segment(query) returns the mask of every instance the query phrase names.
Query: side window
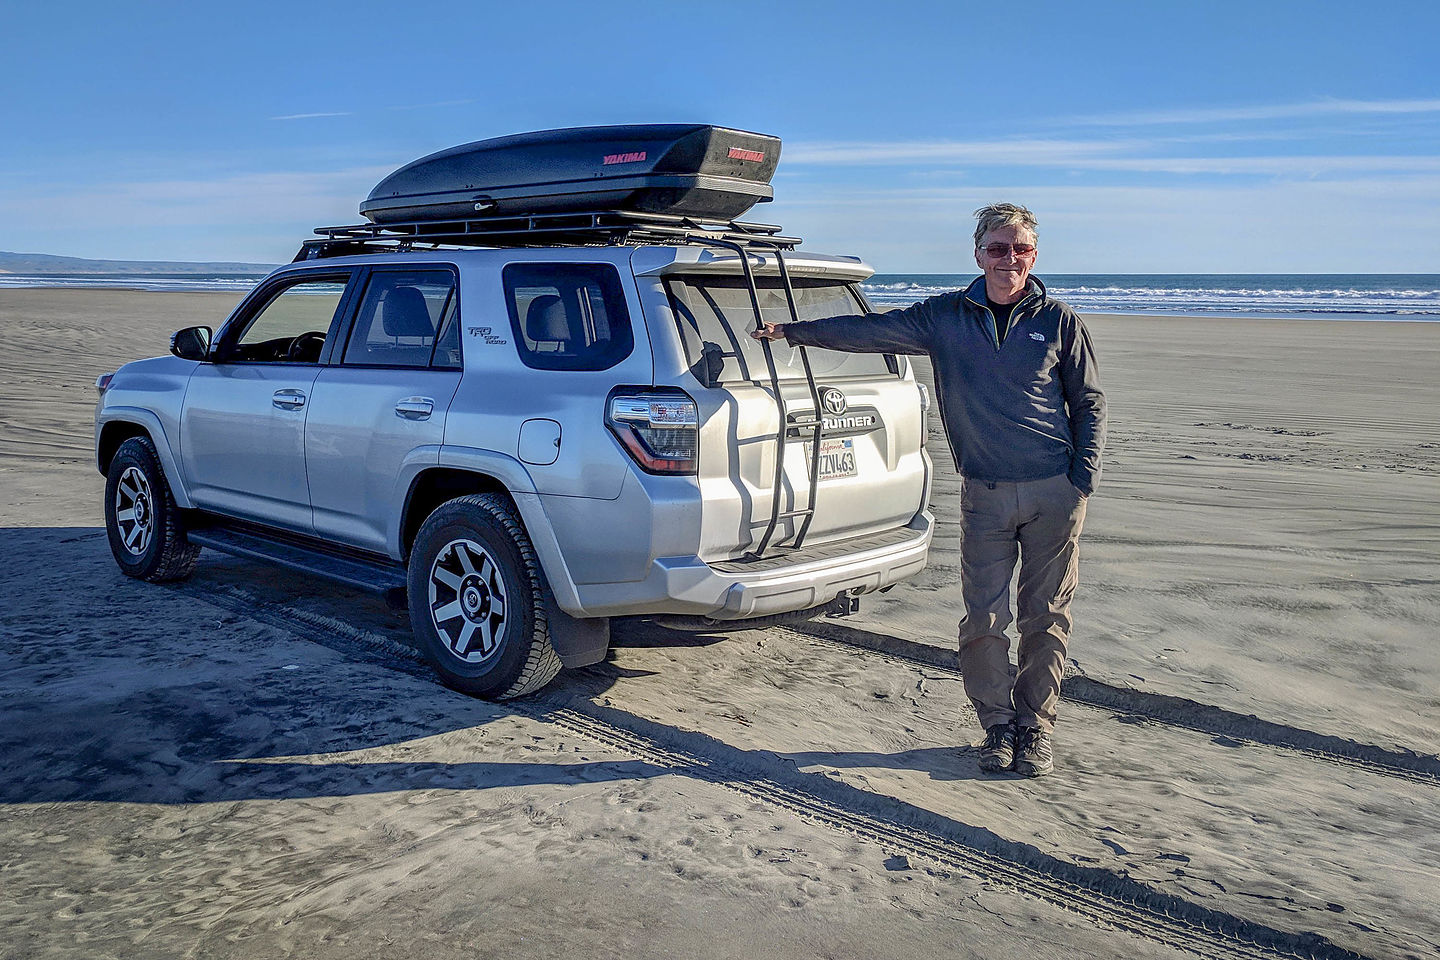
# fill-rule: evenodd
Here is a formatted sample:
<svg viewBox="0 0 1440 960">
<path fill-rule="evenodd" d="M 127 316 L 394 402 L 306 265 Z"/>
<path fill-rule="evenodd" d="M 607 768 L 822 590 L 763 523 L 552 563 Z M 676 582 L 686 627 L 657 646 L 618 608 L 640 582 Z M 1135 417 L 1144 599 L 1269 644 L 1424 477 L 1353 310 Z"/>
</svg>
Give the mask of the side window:
<svg viewBox="0 0 1440 960">
<path fill-rule="evenodd" d="M 507 265 L 503 272 L 506 300 L 521 359 L 531 368 L 567 370 L 603 370 L 615 365 L 630 354 L 635 343 L 618 271 L 609 264 L 529 263 Z"/>
<path fill-rule="evenodd" d="M 376 270 L 370 276 L 343 358 L 345 364 L 383 366 L 424 367 L 431 365 L 450 367 L 459 365 L 457 301 L 454 275 L 447 269 L 406 271 Z"/>
<path fill-rule="evenodd" d="M 343 297 L 349 275 L 328 275 L 323 277 L 307 277 L 284 286 L 248 321 L 229 352 L 229 359 L 259 361 L 317 362 L 333 319 Z"/>
</svg>

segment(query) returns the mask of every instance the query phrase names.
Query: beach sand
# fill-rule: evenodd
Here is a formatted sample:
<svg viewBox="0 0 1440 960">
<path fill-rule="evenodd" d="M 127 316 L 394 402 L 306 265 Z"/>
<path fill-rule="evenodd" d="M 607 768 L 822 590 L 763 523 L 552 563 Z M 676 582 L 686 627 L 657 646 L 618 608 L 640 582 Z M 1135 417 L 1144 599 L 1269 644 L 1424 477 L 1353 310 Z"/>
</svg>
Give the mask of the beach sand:
<svg viewBox="0 0 1440 960">
<path fill-rule="evenodd" d="M 1055 776 L 1041 780 L 980 777 L 969 742 L 979 733 L 952 662 L 958 600 L 958 483 L 936 422 L 931 424 L 938 534 L 929 569 L 843 620 L 717 636 L 683 636 L 640 624 L 617 625 L 613 657 L 517 704 L 489 705 L 443 690 L 414 659 L 404 618 L 367 597 L 208 551 L 190 582 L 158 587 L 122 578 L 107 553 L 91 447 L 94 377 L 128 360 L 161 353 L 177 327 L 222 321 L 235 295 L 4 289 L 0 297 L 0 792 L 0 957 L 193 956 L 836 957 L 1231 956 L 1253 939 L 1281 953 L 1425 958 L 1440 950 L 1440 760 L 1434 753 L 1440 710 L 1440 385 L 1440 324 L 1088 316 L 1111 408 L 1102 486 L 1090 503 Z"/>
</svg>

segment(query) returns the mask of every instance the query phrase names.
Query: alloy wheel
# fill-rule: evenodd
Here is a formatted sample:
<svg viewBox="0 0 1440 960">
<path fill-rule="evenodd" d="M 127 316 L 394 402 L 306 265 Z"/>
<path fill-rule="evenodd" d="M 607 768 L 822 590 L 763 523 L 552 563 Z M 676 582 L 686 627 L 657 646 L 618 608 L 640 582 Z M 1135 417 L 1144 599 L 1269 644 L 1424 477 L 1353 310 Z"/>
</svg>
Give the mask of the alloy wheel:
<svg viewBox="0 0 1440 960">
<path fill-rule="evenodd" d="M 489 552 L 474 540 L 463 538 L 450 541 L 438 552 L 429 572 L 429 606 L 433 625 L 438 635 L 452 654 L 467 663 L 478 663 L 495 654 L 499 648 L 506 622 L 507 600 L 504 581 L 498 566 Z"/>
<path fill-rule="evenodd" d="M 123 471 L 116 489 L 114 508 L 116 522 L 124 549 L 134 556 L 143 556 L 151 541 L 155 528 L 155 502 L 148 480 L 139 468 L 132 466 Z"/>
</svg>

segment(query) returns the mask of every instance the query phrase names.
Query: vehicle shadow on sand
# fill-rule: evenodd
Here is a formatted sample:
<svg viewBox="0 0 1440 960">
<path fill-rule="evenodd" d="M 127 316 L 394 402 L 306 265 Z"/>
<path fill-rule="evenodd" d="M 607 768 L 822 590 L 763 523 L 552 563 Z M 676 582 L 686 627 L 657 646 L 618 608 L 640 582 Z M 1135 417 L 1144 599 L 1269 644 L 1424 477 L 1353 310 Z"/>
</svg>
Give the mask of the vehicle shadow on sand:
<svg viewBox="0 0 1440 960">
<path fill-rule="evenodd" d="M 447 690 L 410 654 L 407 618 L 378 599 L 255 563 L 207 553 L 192 580 L 180 585 L 152 585 L 127 579 L 113 567 L 103 529 L 91 528 L 0 528 L 0 553 L 25 560 L 0 573 L 0 703 L 0 755 L 6 759 L 0 804 L 89 801 L 176 804 L 257 799 L 314 798 L 426 789 L 466 790 L 633 779 L 684 772 L 635 759 L 591 760 L 581 751 L 538 762 L 491 759 L 431 760 L 416 742 L 453 732 L 491 728 L 476 745 L 503 757 L 517 717 L 542 720 L 553 709 L 590 704 L 622 680 L 651 674 L 609 662 L 562 674 L 546 694 L 518 706 L 474 700 Z M 976 776 L 973 761 L 937 747 L 884 756 L 841 752 L 765 756 L 800 766 L 892 766 L 929 771 L 937 780 Z M 727 639 L 722 635 L 671 631 L 642 621 L 620 621 L 614 632 L 615 647 L 706 646 Z M 263 614 L 299 611 L 304 619 L 285 620 L 283 634 Z M 656 724 L 620 711 L 621 725 Z M 684 737 L 686 732 L 664 728 L 662 738 Z"/>
<path fill-rule="evenodd" d="M 592 759 L 584 749 L 534 760 L 524 754 L 532 734 L 513 706 L 475 700 L 446 689 L 406 650 L 410 639 L 407 619 L 376 598 L 207 551 L 193 578 L 182 584 L 150 585 L 125 578 L 116 568 L 100 528 L 0 528 L 0 553 L 15 560 L 0 571 L 0 755 L 4 760 L 0 804 L 88 801 L 168 804 L 353 795 L 425 789 L 461 790 L 634 779 L 670 772 L 633 759 Z M 472 753 L 437 736 L 478 731 Z M 302 616 L 276 620 L 276 611 Z"/>
</svg>

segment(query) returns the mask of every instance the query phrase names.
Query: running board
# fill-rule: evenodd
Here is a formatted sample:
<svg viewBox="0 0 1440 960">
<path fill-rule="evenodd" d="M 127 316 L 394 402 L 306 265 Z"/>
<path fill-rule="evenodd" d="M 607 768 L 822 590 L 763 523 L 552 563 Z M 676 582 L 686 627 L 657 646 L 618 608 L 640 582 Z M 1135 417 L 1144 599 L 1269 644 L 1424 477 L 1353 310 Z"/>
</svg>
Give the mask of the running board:
<svg viewBox="0 0 1440 960">
<path fill-rule="evenodd" d="M 253 530 L 219 526 L 206 526 L 188 530 L 187 539 L 194 544 L 236 556 L 263 561 L 382 596 L 393 609 L 406 609 L 406 570 L 397 564 L 311 547 L 290 539 Z"/>
</svg>

